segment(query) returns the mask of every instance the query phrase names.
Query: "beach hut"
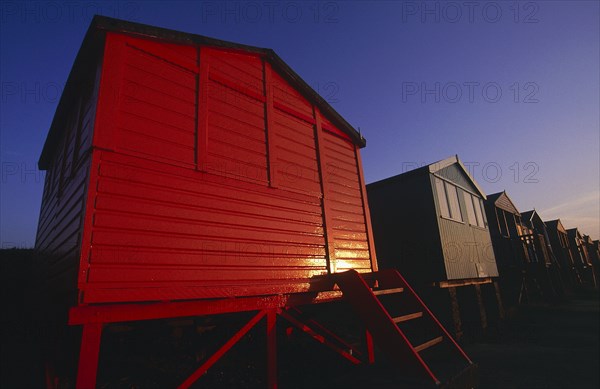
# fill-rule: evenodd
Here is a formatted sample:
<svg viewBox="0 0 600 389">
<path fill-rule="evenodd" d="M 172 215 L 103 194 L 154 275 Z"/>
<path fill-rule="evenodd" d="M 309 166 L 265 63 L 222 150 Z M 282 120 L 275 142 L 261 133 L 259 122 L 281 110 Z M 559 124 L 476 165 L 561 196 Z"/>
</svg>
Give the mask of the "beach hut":
<svg viewBox="0 0 600 389">
<path fill-rule="evenodd" d="M 559 218 L 545 222 L 552 250 L 560 265 L 563 278 L 571 287 L 581 285 L 582 280 L 578 269 L 575 265 L 574 259 L 570 248 L 570 244 L 567 232 Z"/>
<path fill-rule="evenodd" d="M 537 262 L 540 266 L 537 267 L 538 271 L 543 272 L 545 269 L 550 279 L 552 290 L 550 292 L 556 295 L 564 295 L 564 281 L 562 280 L 559 261 L 554 254 L 550 240 L 548 229 L 537 211 L 534 209 L 521 213 L 523 223 L 530 229 L 536 249 L 536 253 L 540 253 L 540 257 Z"/>
<path fill-rule="evenodd" d="M 397 271 L 378 272 L 360 155 L 365 139 L 273 51 L 106 17 L 94 17 L 65 85 L 39 161 L 39 169 L 47 171 L 36 242 L 43 282 L 44 307 L 73 326 L 82 326 L 76 387 L 95 387 L 103 328 L 112 323 L 254 311 L 249 321 L 180 385 L 188 388 L 253 327 L 266 321 L 267 387 L 277 385 L 276 328 L 281 317 L 355 364 L 373 362 L 373 341 L 408 375 L 437 384 L 447 379 L 430 367 L 423 352 L 441 343 L 450 348 L 450 358 L 459 358 L 471 373 L 473 364 Z M 298 314 L 299 306 L 344 298 L 367 328 L 367 349 L 364 353 Z M 419 343 L 405 335 L 399 323 L 417 319 L 430 326 L 429 338 Z M 415 310 L 392 317 L 377 296 L 400 293 L 405 300 L 402 308 Z"/>
<path fill-rule="evenodd" d="M 588 252 L 588 247 L 584 239 L 584 235 L 580 233 L 579 228 L 572 228 L 566 230 L 569 243 L 569 248 L 576 267 L 583 283 L 596 288 L 596 282 L 591 261 Z"/>
<path fill-rule="evenodd" d="M 504 300 L 506 304 L 514 305 L 519 303 L 524 299 L 529 299 L 534 296 L 541 297 L 542 292 L 540 283 L 536 277 L 538 264 L 545 266 L 546 260 L 543 247 L 536 243 L 536 237 L 531 229 L 523 222 L 520 212 L 506 192 L 502 191 L 488 196 L 485 202 L 486 215 L 489 221 L 489 228 L 498 265 L 502 290 L 505 296 Z"/>
<path fill-rule="evenodd" d="M 469 326 L 487 327 L 487 321 L 497 321 L 502 311 L 497 292 L 497 282 L 498 272 L 483 203 L 486 196 L 456 155 L 437 162 L 367 185 L 368 196 L 379 264 L 382 268 L 398 269 L 425 294 L 432 293 L 431 287 L 449 297 L 449 302 L 440 299 L 440 293 L 435 293 L 431 298 L 441 316 L 447 318 L 459 336 L 465 323 Z M 491 309 L 485 309 L 486 302 L 491 304 Z"/>
</svg>

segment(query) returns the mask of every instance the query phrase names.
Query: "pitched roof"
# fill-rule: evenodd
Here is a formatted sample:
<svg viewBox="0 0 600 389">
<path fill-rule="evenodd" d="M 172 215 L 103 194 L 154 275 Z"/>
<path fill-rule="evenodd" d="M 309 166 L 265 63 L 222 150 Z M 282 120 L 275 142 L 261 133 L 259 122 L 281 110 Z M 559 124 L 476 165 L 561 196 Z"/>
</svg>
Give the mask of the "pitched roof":
<svg viewBox="0 0 600 389">
<path fill-rule="evenodd" d="M 519 211 L 514 203 L 506 193 L 506 191 L 500 192 L 488 195 L 487 200 L 492 203 L 497 207 L 505 210 L 514 214 L 520 215 Z"/>
<path fill-rule="evenodd" d="M 533 210 L 525 211 L 526 212 L 521 212 L 521 216 L 523 220 L 525 220 L 532 221 L 535 214 L 537 214 L 539 218 L 540 217 L 536 210 L 534 208 Z"/>
<path fill-rule="evenodd" d="M 560 219 L 556 219 L 548 221 L 545 222 L 546 226 L 553 229 L 560 230 L 566 232 L 566 230 L 563 225 Z"/>
<path fill-rule="evenodd" d="M 577 227 L 573 228 L 571 228 L 566 230 L 569 237 L 577 237 L 581 238 L 581 233 L 579 232 Z"/>
<path fill-rule="evenodd" d="M 395 181 L 413 175 L 427 173 L 435 174 L 441 170 L 450 166 L 456 164 L 468 179 L 480 196 L 484 199 L 486 199 L 486 194 L 471 175 L 468 170 L 459 158 L 458 155 L 454 155 L 445 159 L 434 162 L 428 165 L 423 166 L 404 173 L 371 183 L 369 186 L 373 185 L 377 186 L 386 184 L 386 183 Z"/>
<path fill-rule="evenodd" d="M 47 169 L 62 130 L 58 119 L 63 110 L 68 109 L 66 101 L 77 86 L 77 76 L 99 47 L 97 43 L 102 33 L 107 31 L 126 34 L 147 39 L 152 39 L 172 43 L 209 46 L 244 51 L 260 55 L 268 61 L 274 69 L 311 102 L 317 106 L 323 114 L 343 131 L 348 134 L 354 143 L 360 147 L 366 146 L 366 139 L 352 126 L 323 98 L 271 49 L 235 43 L 199 35 L 188 33 L 102 16 L 96 15 L 92 20 L 76 58 L 61 97 L 43 149 L 38 164 L 41 169 Z"/>
</svg>

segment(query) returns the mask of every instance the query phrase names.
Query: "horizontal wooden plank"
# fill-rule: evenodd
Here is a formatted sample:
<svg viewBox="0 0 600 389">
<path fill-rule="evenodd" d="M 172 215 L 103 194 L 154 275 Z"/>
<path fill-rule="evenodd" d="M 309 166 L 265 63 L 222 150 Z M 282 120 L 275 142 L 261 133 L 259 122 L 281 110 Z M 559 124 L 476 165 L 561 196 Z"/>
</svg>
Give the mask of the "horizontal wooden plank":
<svg viewBox="0 0 600 389">
<path fill-rule="evenodd" d="M 121 112 L 129 113 L 137 116 L 146 117 L 156 124 L 157 130 L 163 127 L 176 127 L 183 131 L 190 132 L 194 132 L 195 118 L 193 117 L 175 112 L 161 106 L 159 101 L 149 101 L 136 99 L 132 97 L 129 97 L 124 99 L 119 106 Z M 117 121 L 120 119 L 117 116 Z"/>
<path fill-rule="evenodd" d="M 288 243 L 292 245 L 298 244 L 324 246 L 324 239 L 321 233 L 301 233 L 293 231 L 284 231 L 273 229 L 249 227 L 233 224 L 225 226 L 211 222 L 203 223 L 193 221 L 168 219 L 164 217 L 150 217 L 138 215 L 134 217 L 120 213 L 96 212 L 94 225 L 95 229 L 101 227 L 107 230 L 123 230 L 123 234 L 138 232 L 152 232 L 164 235 L 195 237 L 200 239 L 211 238 L 219 240 L 252 241 L 264 242 L 266 244 L 273 242 Z"/>
<path fill-rule="evenodd" d="M 251 117 L 262 118 L 264 119 L 264 105 L 262 102 L 249 97 L 235 90 L 222 85 L 213 81 L 209 81 L 208 94 L 208 105 L 210 110 L 219 110 L 225 114 L 236 118 L 240 115 Z"/>
<path fill-rule="evenodd" d="M 319 198 L 306 196 L 304 201 L 299 201 L 287 193 L 274 193 L 265 189 L 265 193 L 227 185 L 223 182 L 213 182 L 201 179 L 202 174 L 194 174 L 195 179 L 189 179 L 142 169 L 105 163 L 101 165 L 100 172 L 101 176 L 114 178 L 118 180 L 101 180 L 99 187 L 100 192 L 109 192 L 142 197 L 148 197 L 145 193 L 152 193 L 154 198 L 167 201 L 181 201 L 185 203 L 198 204 L 198 194 L 215 200 L 228 199 L 232 201 L 285 210 L 292 210 L 302 213 L 316 215 L 321 215 L 320 202 Z M 244 192 L 243 197 L 239 192 Z"/>
<path fill-rule="evenodd" d="M 91 249 L 90 262 L 104 264 L 127 264 L 138 265 L 143 264 L 150 265 L 193 266 L 232 267 L 246 266 L 267 267 L 288 267 L 292 268 L 309 267 L 325 267 L 325 257 L 298 256 L 293 253 L 286 255 L 273 255 L 265 250 L 260 253 L 241 252 L 228 250 L 235 249 L 235 245 L 224 243 L 212 245 L 206 245 L 200 250 L 150 249 L 120 246 L 114 246 L 96 245 Z"/>
<path fill-rule="evenodd" d="M 121 101 L 121 105 L 130 104 L 136 104 L 138 101 L 151 102 L 156 105 L 160 105 L 164 109 L 195 119 L 195 101 L 192 95 L 192 99 L 184 99 L 167 94 L 163 91 L 156 90 L 138 82 L 134 82 L 126 80 L 122 90 Z M 154 80 L 146 80 L 145 82 L 151 85 L 154 84 Z"/>
<path fill-rule="evenodd" d="M 252 296 L 307 292 L 313 287 L 308 279 L 288 280 L 272 280 L 268 283 L 258 283 L 256 279 L 251 283 L 242 283 L 238 280 L 234 280 L 227 284 L 222 281 L 217 285 L 190 285 L 156 286 L 144 288 L 128 286 L 116 287 L 93 287 L 93 284 L 87 286 L 83 295 L 85 303 L 121 302 L 152 301 L 177 300 L 186 300 L 229 297 Z"/>
<path fill-rule="evenodd" d="M 266 99 L 264 95 L 263 85 L 261 81 L 254 82 L 254 81 L 245 82 L 236 77 L 240 75 L 223 72 L 219 69 L 210 68 L 209 79 L 221 85 L 238 93 L 251 100 L 257 101 L 261 103 L 265 103 Z"/>
<path fill-rule="evenodd" d="M 324 247 L 287 244 L 276 242 L 271 242 L 268 244 L 241 239 L 235 239 L 227 240 L 215 238 L 207 239 L 199 239 L 198 237 L 182 236 L 176 236 L 160 234 L 144 233 L 127 233 L 123 231 L 107 230 L 98 230 L 94 231 L 92 244 L 105 245 L 111 245 L 150 249 L 159 248 L 177 250 L 202 250 L 208 247 L 218 247 L 226 244 L 226 252 L 239 253 L 248 253 L 252 255 L 264 254 L 266 253 L 273 256 L 285 255 L 292 253 L 296 256 L 303 256 L 316 257 L 325 255 L 325 251 Z"/>
<path fill-rule="evenodd" d="M 177 85 L 183 86 L 187 86 L 188 84 L 189 77 L 194 75 L 196 72 L 191 69 L 187 69 L 171 61 L 169 61 L 163 57 L 153 55 L 142 49 L 129 45 L 127 48 L 125 56 L 123 60 L 125 64 L 147 72 L 156 76 L 172 82 Z"/>
<path fill-rule="evenodd" d="M 263 75 L 262 64 L 262 60 L 258 55 L 250 54 L 234 53 L 213 48 L 202 49 L 206 50 L 208 60 L 211 68 L 223 69 L 224 73 L 228 71 L 236 74 L 243 74 L 246 78 L 254 80 L 262 80 Z"/>
<path fill-rule="evenodd" d="M 168 78 L 169 76 L 162 73 L 158 74 L 153 73 L 142 64 L 135 65 L 131 64 L 126 64 L 124 69 L 123 82 L 124 82 L 123 93 L 134 96 L 134 97 L 147 91 L 159 96 L 160 99 L 192 105 L 194 105 L 197 92 L 196 88 L 195 75 L 184 75 L 178 84 L 173 80 Z"/>
<path fill-rule="evenodd" d="M 208 133 L 209 144 L 213 142 L 217 142 L 225 144 L 236 145 L 236 147 L 251 151 L 262 155 L 266 155 L 266 144 L 264 138 L 264 133 L 262 134 L 262 138 L 248 136 L 248 131 L 244 131 L 244 128 L 239 128 L 234 129 L 225 127 L 217 126 L 212 124 Z"/>
<path fill-rule="evenodd" d="M 215 281 L 218 280 L 253 280 L 309 278 L 323 274 L 323 268 L 313 269 L 303 269 L 253 268 L 199 268 L 178 266 L 174 267 L 162 266 L 155 268 L 147 266 L 142 267 L 122 266 L 115 267 L 98 265 L 90 268 L 89 279 L 88 283 L 115 282 L 146 282 L 150 281 L 155 282 L 170 281 L 168 282 L 187 281 L 196 281 L 201 282 L 207 280 Z"/>
<path fill-rule="evenodd" d="M 364 259 L 366 260 L 370 258 L 369 250 L 358 249 L 357 247 L 352 249 L 335 249 L 335 255 L 337 259 Z"/>
<path fill-rule="evenodd" d="M 191 45 L 181 45 L 172 43 L 160 42 L 153 40 L 136 38 L 128 36 L 126 39 L 127 44 L 149 53 L 151 55 L 164 58 L 172 62 L 177 63 L 181 66 L 192 69 L 196 67 L 197 59 L 197 50 L 195 46 Z"/>
<path fill-rule="evenodd" d="M 140 154 L 155 158 L 166 160 L 172 163 L 181 164 L 191 166 L 195 164 L 193 147 L 188 147 L 173 143 L 168 143 L 164 141 L 137 133 L 128 131 L 120 128 L 119 141 L 118 146 L 120 150 L 124 150 L 133 151 Z"/>
</svg>

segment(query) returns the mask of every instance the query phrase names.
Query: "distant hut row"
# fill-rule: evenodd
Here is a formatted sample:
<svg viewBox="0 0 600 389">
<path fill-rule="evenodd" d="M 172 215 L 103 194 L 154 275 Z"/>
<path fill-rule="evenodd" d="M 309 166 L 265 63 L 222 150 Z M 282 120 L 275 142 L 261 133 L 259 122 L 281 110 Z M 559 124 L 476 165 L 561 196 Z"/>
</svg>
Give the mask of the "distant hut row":
<svg viewBox="0 0 600 389">
<path fill-rule="evenodd" d="M 47 378 L 59 387 L 78 357 L 76 387 L 96 387 L 103 329 L 117 323 L 256 312 L 252 319 L 232 317 L 226 320 L 246 323 L 219 349 L 214 338 L 202 347 L 216 350 L 179 387 L 189 387 L 256 324 L 266 322 L 266 387 L 277 387 L 277 320 L 288 322 L 353 363 L 375 363 L 375 343 L 407 376 L 442 386 L 453 380 L 474 382 L 475 365 L 435 317 L 443 318 L 457 336 L 470 327 L 487 327 L 503 318 L 503 302 L 562 293 L 566 285 L 573 288 L 596 284 L 593 268 L 598 268 L 598 243 L 574 230 L 565 230 L 559 220 L 546 223 L 533 211 L 521 215 L 505 193 L 487 197 L 457 156 L 365 186 L 360 151 L 367 141 L 272 50 L 98 16 L 92 22 L 68 78 L 39 161 L 39 168 L 47 171 L 36 240 L 37 268 L 40 278 L 36 310 L 43 319 L 84 328 L 80 331 L 53 331 L 46 339 Z M 351 304 L 365 340 L 362 352 L 299 309 L 307 305 L 332 303 L 344 299 Z M 435 316 L 411 287 L 411 283 L 432 305 Z M 81 337 L 79 354 L 73 349 Z"/>
<path fill-rule="evenodd" d="M 599 241 L 581 234 L 577 228 L 565 229 L 559 219 L 544 222 L 536 209 L 521 213 L 505 191 L 487 196 L 456 155 L 417 169 L 367 185 L 376 248 L 380 266 L 398 268 L 415 286 L 459 338 L 464 330 L 485 329 L 504 316 L 504 307 L 532 301 L 554 301 L 567 293 L 586 288 L 597 288 L 599 261 Z"/>
</svg>

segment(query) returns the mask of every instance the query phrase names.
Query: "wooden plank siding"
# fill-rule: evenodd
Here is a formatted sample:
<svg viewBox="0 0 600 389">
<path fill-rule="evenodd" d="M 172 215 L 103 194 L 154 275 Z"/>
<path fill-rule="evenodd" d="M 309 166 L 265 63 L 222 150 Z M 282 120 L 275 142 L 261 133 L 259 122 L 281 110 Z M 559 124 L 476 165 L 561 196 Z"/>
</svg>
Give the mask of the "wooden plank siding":
<svg viewBox="0 0 600 389">
<path fill-rule="evenodd" d="M 91 148 L 100 73 L 99 68 L 94 74 L 94 69 L 88 69 L 87 73 L 78 83 L 79 89 L 71 98 L 69 102 L 71 108 L 61 121 L 64 135 L 60 140 L 52 155 L 51 168 L 47 170 L 36 236 L 35 251 L 40 260 L 38 271 L 43 275 L 45 296 L 62 302 L 66 299 L 76 301 L 76 283 L 81 250 L 85 202 L 91 163 Z"/>
<path fill-rule="evenodd" d="M 213 47 L 160 42 L 107 32 L 97 117 L 93 136 L 95 148 L 86 168 L 89 191 L 85 200 L 79 195 L 79 207 L 87 206 L 79 269 L 80 304 L 227 297 L 308 291 L 314 277 L 349 269 L 365 272 L 377 268 L 365 208 L 366 201 L 357 145 L 258 54 Z"/>
</svg>

